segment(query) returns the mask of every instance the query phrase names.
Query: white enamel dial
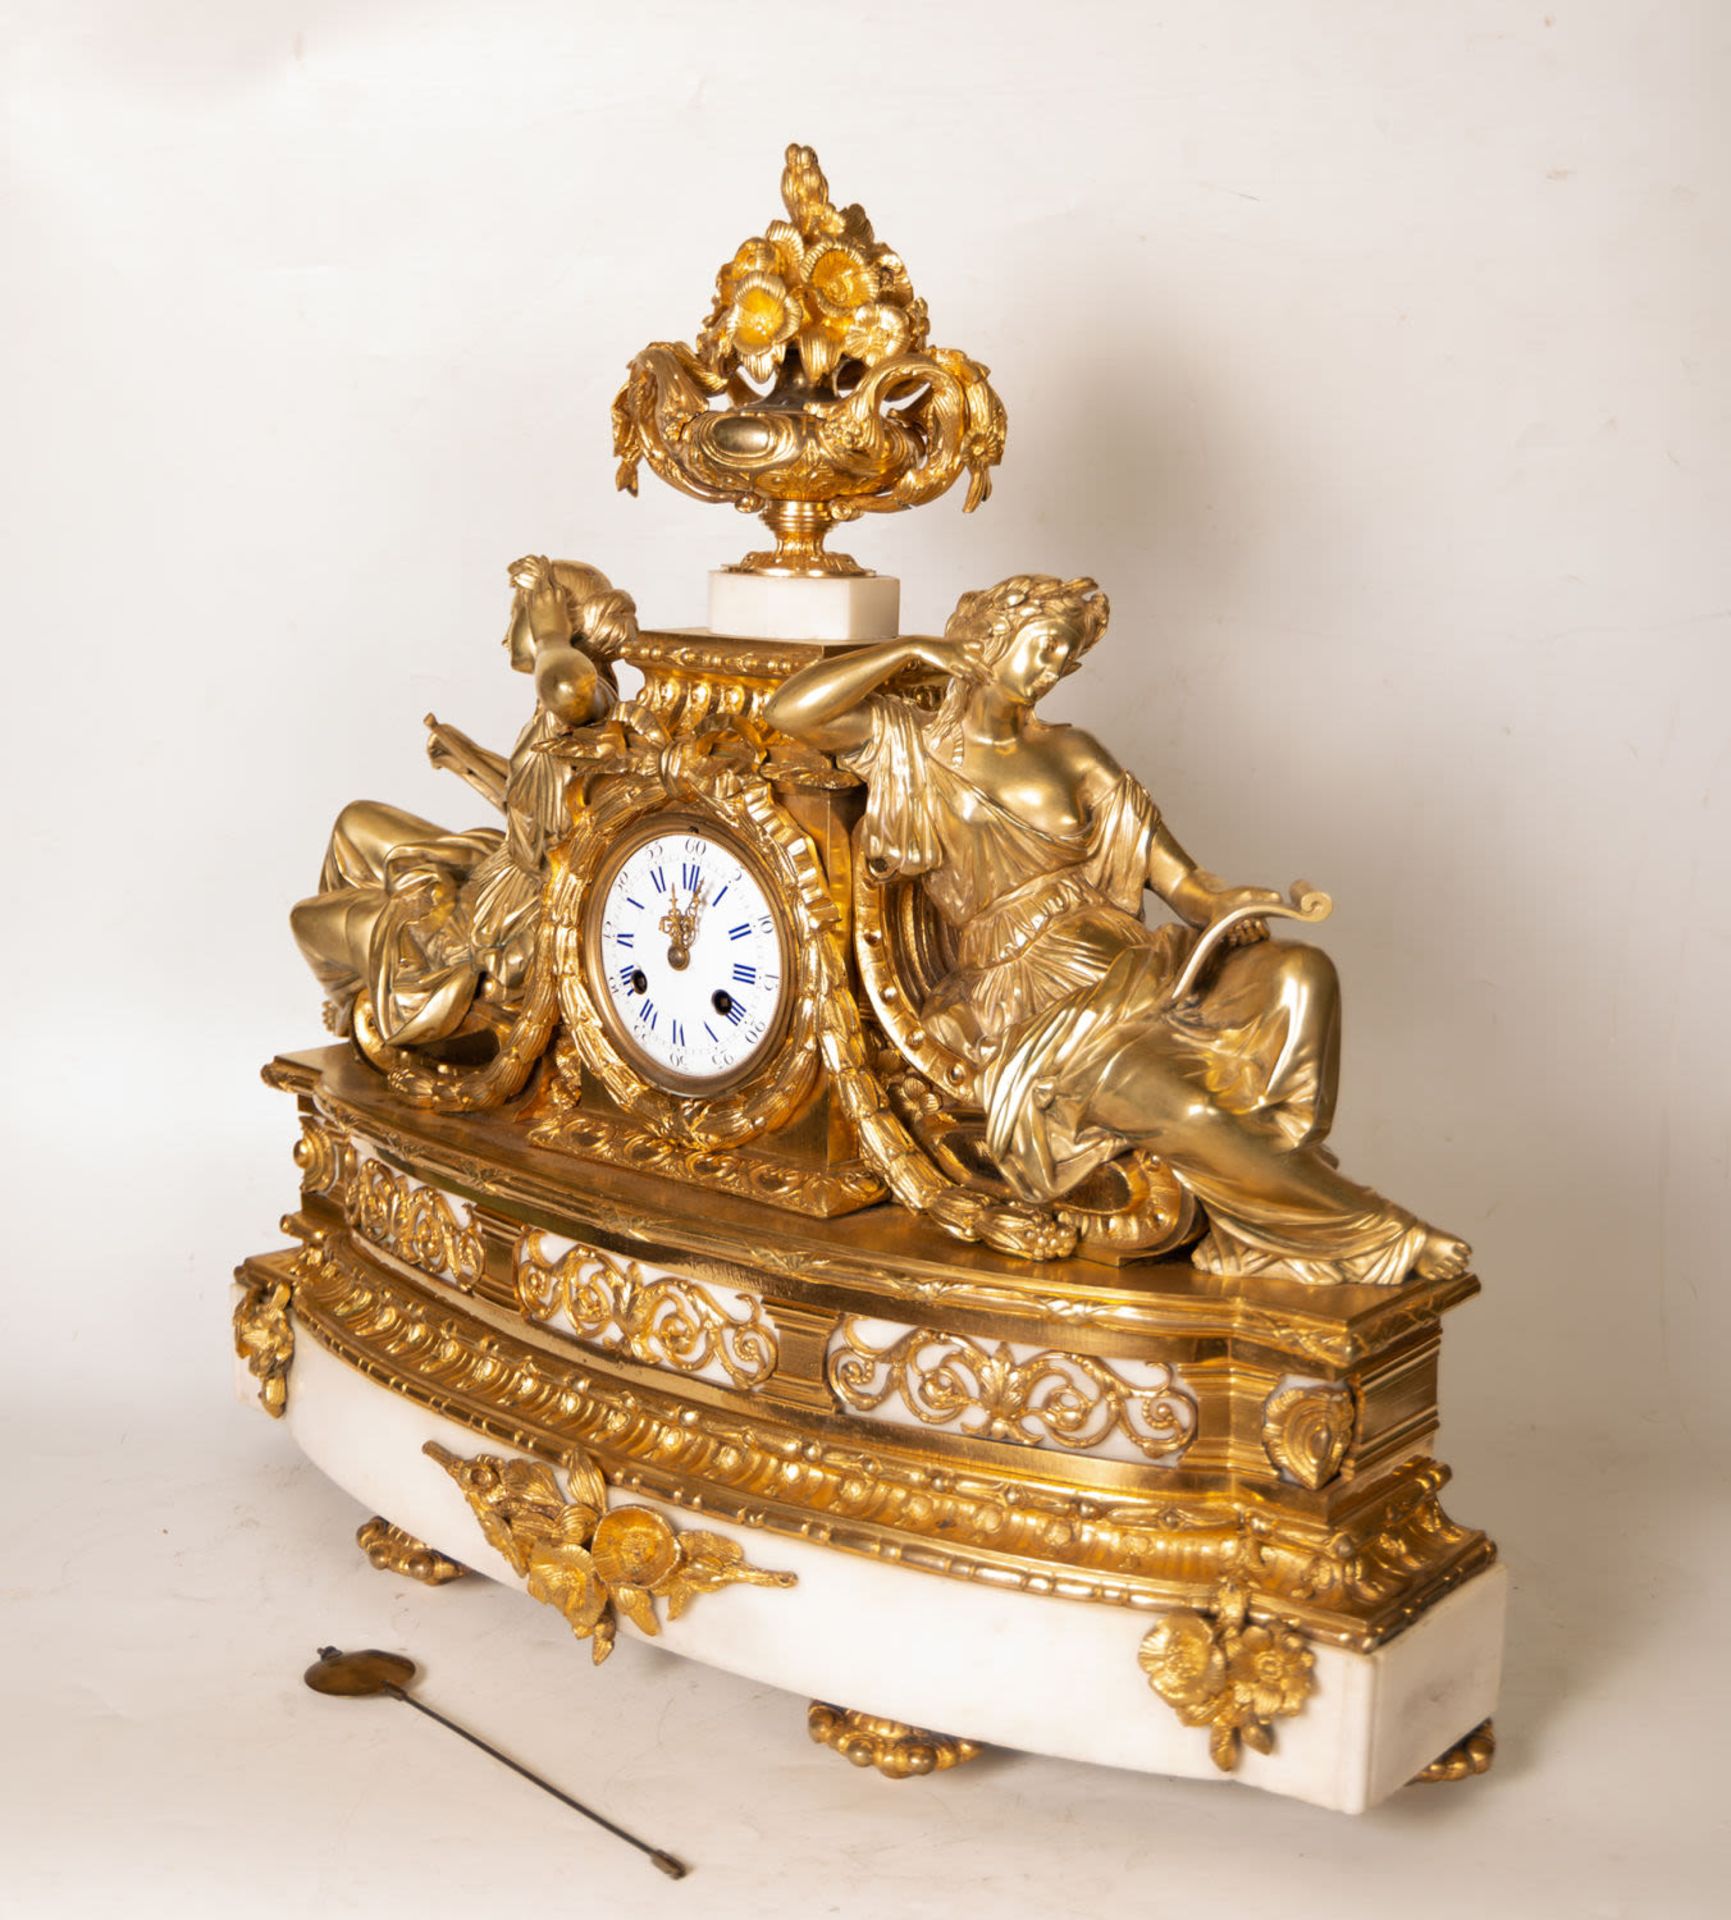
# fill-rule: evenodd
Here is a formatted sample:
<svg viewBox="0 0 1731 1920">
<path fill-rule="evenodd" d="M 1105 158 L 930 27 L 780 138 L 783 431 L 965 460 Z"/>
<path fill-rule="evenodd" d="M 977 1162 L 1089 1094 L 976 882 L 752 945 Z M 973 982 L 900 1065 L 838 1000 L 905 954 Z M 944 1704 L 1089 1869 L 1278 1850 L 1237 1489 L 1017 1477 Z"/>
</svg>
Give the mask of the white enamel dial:
<svg viewBox="0 0 1731 1920">
<path fill-rule="evenodd" d="M 743 1076 L 771 1044 L 778 1030 L 789 975 L 782 927 L 757 873 L 728 841 L 694 823 L 680 823 L 629 846 L 623 858 L 602 867 L 599 913 L 591 922 L 597 984 L 613 1014 L 612 1027 L 649 1077 L 681 1088 L 731 1081 Z"/>
</svg>

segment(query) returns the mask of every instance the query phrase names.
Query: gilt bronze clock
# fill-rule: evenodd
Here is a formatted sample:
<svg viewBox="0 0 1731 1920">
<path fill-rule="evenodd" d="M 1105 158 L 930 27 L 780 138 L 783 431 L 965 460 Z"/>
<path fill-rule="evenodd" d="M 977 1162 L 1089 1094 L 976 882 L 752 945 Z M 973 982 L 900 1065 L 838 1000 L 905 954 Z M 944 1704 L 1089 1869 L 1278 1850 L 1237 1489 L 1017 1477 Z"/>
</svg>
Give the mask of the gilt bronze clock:
<svg viewBox="0 0 1731 1920">
<path fill-rule="evenodd" d="M 1345 1811 L 1489 1765 L 1505 1580 L 1490 1540 L 1445 1513 L 1434 1442 L 1442 1314 L 1478 1291 L 1464 1240 L 1357 1180 L 1329 1143 L 1339 1092 L 1340 980 L 1308 933 L 1331 909 L 1319 888 L 1228 884 L 1197 862 L 1137 775 L 1083 729 L 1047 723 L 1040 701 L 1107 636 L 1109 605 L 1093 579 L 1031 570 L 961 594 L 942 635 L 901 634 L 898 587 L 828 544 L 837 524 L 934 500 L 963 478 L 976 507 L 1005 448 L 1005 415 L 984 365 L 933 341 L 905 265 L 857 206 L 838 207 L 810 149 L 788 149 L 781 216 L 735 249 L 693 342 L 657 342 L 634 357 L 612 415 L 620 486 L 650 470 L 688 493 L 761 513 L 772 544 L 713 574 L 709 626 L 658 631 L 595 565 L 530 555 L 511 565 L 507 652 L 533 688 L 525 728 L 507 755 L 432 720 L 428 751 L 494 807 L 495 824 L 453 830 L 377 802 L 344 808 L 292 928 L 323 989 L 333 1045 L 277 1058 L 265 1075 L 300 1107 L 293 1245 L 246 1261 L 234 1327 L 248 1387 L 374 1515 L 359 1536 L 375 1566 L 430 1583 L 472 1567 L 556 1608 L 599 1663 L 624 1629 L 808 1697 L 812 1738 L 896 1779 L 954 1768 L 991 1743 L 1163 1774 L 1225 1776 Z"/>
</svg>

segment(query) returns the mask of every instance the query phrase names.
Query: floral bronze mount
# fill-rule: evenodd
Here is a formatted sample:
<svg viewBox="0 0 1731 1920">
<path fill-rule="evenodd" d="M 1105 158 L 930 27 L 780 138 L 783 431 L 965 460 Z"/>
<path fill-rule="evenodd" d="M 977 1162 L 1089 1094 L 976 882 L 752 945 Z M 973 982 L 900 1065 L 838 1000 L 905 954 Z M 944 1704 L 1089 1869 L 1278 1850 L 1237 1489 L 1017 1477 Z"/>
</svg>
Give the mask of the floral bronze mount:
<svg viewBox="0 0 1731 1920">
<path fill-rule="evenodd" d="M 659 341 L 636 354 L 611 412 L 620 489 L 636 493 L 639 462 L 685 493 L 762 515 L 775 538 L 774 550 L 747 554 L 736 571 L 800 576 L 859 575 L 858 562 L 823 545 L 830 526 L 868 512 L 898 511 L 936 499 L 967 472 L 966 512 L 985 500 L 1005 443 L 1005 412 L 983 366 L 957 350 L 929 345 L 927 312 L 899 255 L 879 240 L 858 204 L 837 210 L 813 149 L 792 144 L 780 185 L 787 217 L 742 243 L 717 275 L 715 303 L 694 344 Z"/>
</svg>

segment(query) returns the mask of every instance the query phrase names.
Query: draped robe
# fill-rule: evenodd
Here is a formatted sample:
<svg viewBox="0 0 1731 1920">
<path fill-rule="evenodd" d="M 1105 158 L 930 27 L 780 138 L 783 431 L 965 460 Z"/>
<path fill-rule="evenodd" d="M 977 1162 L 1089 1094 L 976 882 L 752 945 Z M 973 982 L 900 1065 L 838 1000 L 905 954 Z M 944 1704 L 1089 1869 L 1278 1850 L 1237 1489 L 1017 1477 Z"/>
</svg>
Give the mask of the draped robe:
<svg viewBox="0 0 1731 1920">
<path fill-rule="evenodd" d="M 874 878 L 917 877 L 934 909 L 957 934 L 958 965 L 930 993 L 921 1015 L 927 1030 L 973 1066 L 991 1154 L 1011 1187 L 1029 1201 L 1054 1201 L 1136 1140 L 1102 1123 L 1094 1107 L 1099 1090 L 1131 1048 L 1155 1053 L 1175 1084 L 1262 1135 L 1273 1152 L 1296 1156 L 1283 1183 L 1236 1178 L 1198 1128 L 1194 1141 L 1166 1123 L 1157 1151 L 1206 1208 L 1211 1230 L 1193 1258 L 1215 1272 L 1278 1272 L 1314 1282 L 1400 1280 L 1423 1245 L 1424 1231 L 1409 1213 L 1335 1174 L 1320 1145 L 1333 1118 L 1339 1050 L 1339 995 L 1331 963 L 1317 948 L 1273 940 L 1225 950 L 1196 992 L 1174 1007 L 1169 992 L 1198 936 L 1191 927 L 1144 924 L 1143 901 L 1158 811 L 1140 783 L 1124 773 L 1073 834 L 1054 834 L 999 803 L 931 746 L 929 715 L 890 695 L 865 701 L 870 737 L 837 758 L 868 784 L 863 847 Z"/>
<path fill-rule="evenodd" d="M 569 768 L 552 749 L 571 729 L 539 705 L 510 755 L 504 800 L 505 827 L 452 831 L 387 803 L 361 801 L 344 808 L 333 829 L 321 871 L 319 893 L 292 916 L 298 940 L 336 1006 L 344 1010 L 363 985 L 369 989 L 381 1038 L 396 1046 L 424 1045 L 457 1031 L 488 973 L 510 988 L 520 973 L 539 917 L 548 848 L 570 825 L 564 802 Z M 446 895 L 437 905 L 408 907 L 412 884 L 442 878 Z"/>
</svg>

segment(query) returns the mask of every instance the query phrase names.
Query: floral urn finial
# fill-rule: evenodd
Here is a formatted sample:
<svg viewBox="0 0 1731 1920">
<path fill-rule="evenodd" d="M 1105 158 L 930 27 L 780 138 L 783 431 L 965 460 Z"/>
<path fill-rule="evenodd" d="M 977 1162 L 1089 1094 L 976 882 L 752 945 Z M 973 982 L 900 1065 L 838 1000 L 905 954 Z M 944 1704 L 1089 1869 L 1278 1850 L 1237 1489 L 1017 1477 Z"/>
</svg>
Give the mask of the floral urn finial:
<svg viewBox="0 0 1731 1920">
<path fill-rule="evenodd" d="M 776 539 L 773 551 L 748 554 L 739 565 L 743 571 L 798 575 L 856 574 L 856 562 L 823 546 L 830 525 L 870 512 L 896 511 L 935 499 L 967 473 L 967 512 L 985 500 L 1005 443 L 1005 412 L 982 366 L 957 350 L 929 346 L 928 314 L 899 255 L 878 239 L 859 205 L 837 209 L 813 148 L 789 147 L 780 187 L 786 215 L 741 244 L 717 275 L 714 303 L 693 344 L 657 342 L 635 356 L 612 410 L 619 487 L 635 493 L 640 462 L 683 492 L 761 514 Z"/>
</svg>

